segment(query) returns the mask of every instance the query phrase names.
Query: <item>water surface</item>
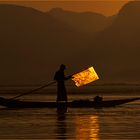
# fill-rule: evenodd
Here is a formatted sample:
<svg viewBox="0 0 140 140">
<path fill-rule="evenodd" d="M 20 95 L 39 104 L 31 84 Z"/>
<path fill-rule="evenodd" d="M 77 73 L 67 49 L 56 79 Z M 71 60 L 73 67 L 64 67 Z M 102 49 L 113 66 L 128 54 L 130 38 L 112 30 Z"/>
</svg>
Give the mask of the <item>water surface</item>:
<svg viewBox="0 0 140 140">
<path fill-rule="evenodd" d="M 113 108 L 93 109 L 89 108 L 75 109 L 69 108 L 67 113 L 63 114 L 58 114 L 55 109 L 50 109 L 46 108 L 40 109 L 0 109 L 0 139 L 66 139 L 89 140 L 97 140 L 112 139 L 110 140 L 122 139 L 131 140 L 136 139 L 140 139 L 140 106 L 139 108 L 140 102 L 136 101 L 134 102 Z M 111 95 L 110 97 L 109 95 L 104 98 L 107 99 L 112 99 L 127 98 L 130 96 Z M 75 98 L 75 96 L 71 94 L 71 98 Z M 40 100 L 42 97 L 40 95 Z"/>
</svg>

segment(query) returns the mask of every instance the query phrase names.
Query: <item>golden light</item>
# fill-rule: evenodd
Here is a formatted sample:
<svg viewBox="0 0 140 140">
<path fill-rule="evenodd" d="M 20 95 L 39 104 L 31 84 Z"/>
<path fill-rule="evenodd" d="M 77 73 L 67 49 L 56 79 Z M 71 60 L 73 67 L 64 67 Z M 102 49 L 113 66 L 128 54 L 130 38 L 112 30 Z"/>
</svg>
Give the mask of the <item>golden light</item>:
<svg viewBox="0 0 140 140">
<path fill-rule="evenodd" d="M 77 116 L 75 121 L 76 127 L 76 139 L 79 140 L 98 140 L 100 139 L 99 136 L 100 131 L 99 120 L 98 116 L 90 115 L 85 116 L 87 115 L 83 116 Z"/>
<path fill-rule="evenodd" d="M 98 116 L 91 116 L 90 119 L 91 122 L 90 125 L 91 123 L 90 128 L 90 139 L 93 140 L 99 140 L 99 133 L 100 129 L 99 124 Z"/>
<path fill-rule="evenodd" d="M 73 75 L 72 78 L 73 76 L 72 80 L 76 83 L 74 84 L 78 87 L 85 85 L 94 81 L 98 80 L 99 78 L 96 72 L 93 67 L 89 67 L 89 68 L 83 71 Z"/>
</svg>

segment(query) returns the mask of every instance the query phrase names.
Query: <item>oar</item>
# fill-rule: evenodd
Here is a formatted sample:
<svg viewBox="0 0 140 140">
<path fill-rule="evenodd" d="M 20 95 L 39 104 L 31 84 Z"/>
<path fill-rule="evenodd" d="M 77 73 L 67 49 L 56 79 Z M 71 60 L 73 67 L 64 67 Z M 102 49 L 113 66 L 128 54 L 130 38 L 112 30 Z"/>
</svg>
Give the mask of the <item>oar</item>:
<svg viewBox="0 0 140 140">
<path fill-rule="evenodd" d="M 9 99 L 15 99 L 20 97 L 26 95 L 30 94 L 36 91 L 38 91 L 46 87 L 56 83 L 56 81 L 51 81 L 53 82 L 49 82 L 49 83 L 38 88 L 32 90 L 28 92 L 24 93 L 21 94 L 11 98 Z"/>
<path fill-rule="evenodd" d="M 33 93 L 33 92 L 38 91 L 46 87 L 56 83 L 56 81 L 51 81 L 53 82 L 49 82 L 49 83 L 38 88 L 37 88 L 25 93 L 23 93 L 14 97 L 10 98 L 12 100 L 20 97 L 26 95 Z M 68 79 L 65 80 L 67 80 L 71 78 L 71 76 L 68 76 Z"/>
</svg>

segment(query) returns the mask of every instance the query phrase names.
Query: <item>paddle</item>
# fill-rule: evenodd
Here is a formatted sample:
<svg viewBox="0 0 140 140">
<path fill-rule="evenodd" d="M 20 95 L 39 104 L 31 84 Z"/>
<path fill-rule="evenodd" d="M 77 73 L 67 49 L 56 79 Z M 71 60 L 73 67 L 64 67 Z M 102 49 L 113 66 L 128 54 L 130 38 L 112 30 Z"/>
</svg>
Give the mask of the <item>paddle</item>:
<svg viewBox="0 0 140 140">
<path fill-rule="evenodd" d="M 47 83 L 47 84 L 40 87 L 32 90 L 28 92 L 24 93 L 21 94 L 11 98 L 9 99 L 15 99 L 25 95 L 27 95 L 39 90 L 51 85 L 56 83 L 56 81 L 54 81 Z"/>
</svg>

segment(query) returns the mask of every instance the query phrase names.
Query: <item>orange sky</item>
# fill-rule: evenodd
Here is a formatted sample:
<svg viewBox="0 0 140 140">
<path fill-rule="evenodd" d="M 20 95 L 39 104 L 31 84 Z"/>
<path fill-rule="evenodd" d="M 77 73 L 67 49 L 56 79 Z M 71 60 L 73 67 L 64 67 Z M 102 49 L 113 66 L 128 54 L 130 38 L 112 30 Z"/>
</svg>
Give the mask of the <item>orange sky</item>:
<svg viewBox="0 0 140 140">
<path fill-rule="evenodd" d="M 3 0 L 5 1 L 0 0 L 0 3 L 5 3 L 16 4 L 26 6 L 32 7 L 43 11 L 47 11 L 51 9 L 52 8 L 56 7 L 60 7 L 66 10 L 77 11 L 81 12 L 82 11 L 91 11 L 101 13 L 107 16 L 109 16 L 117 13 L 123 5 L 129 1 L 131 0 L 64 0 L 66 1 L 59 0 L 53 1 L 55 0 L 46 1 L 48 0 L 41 0 L 43 1 L 35 0 L 15 0 L 17 1 L 11 0 Z"/>
</svg>

